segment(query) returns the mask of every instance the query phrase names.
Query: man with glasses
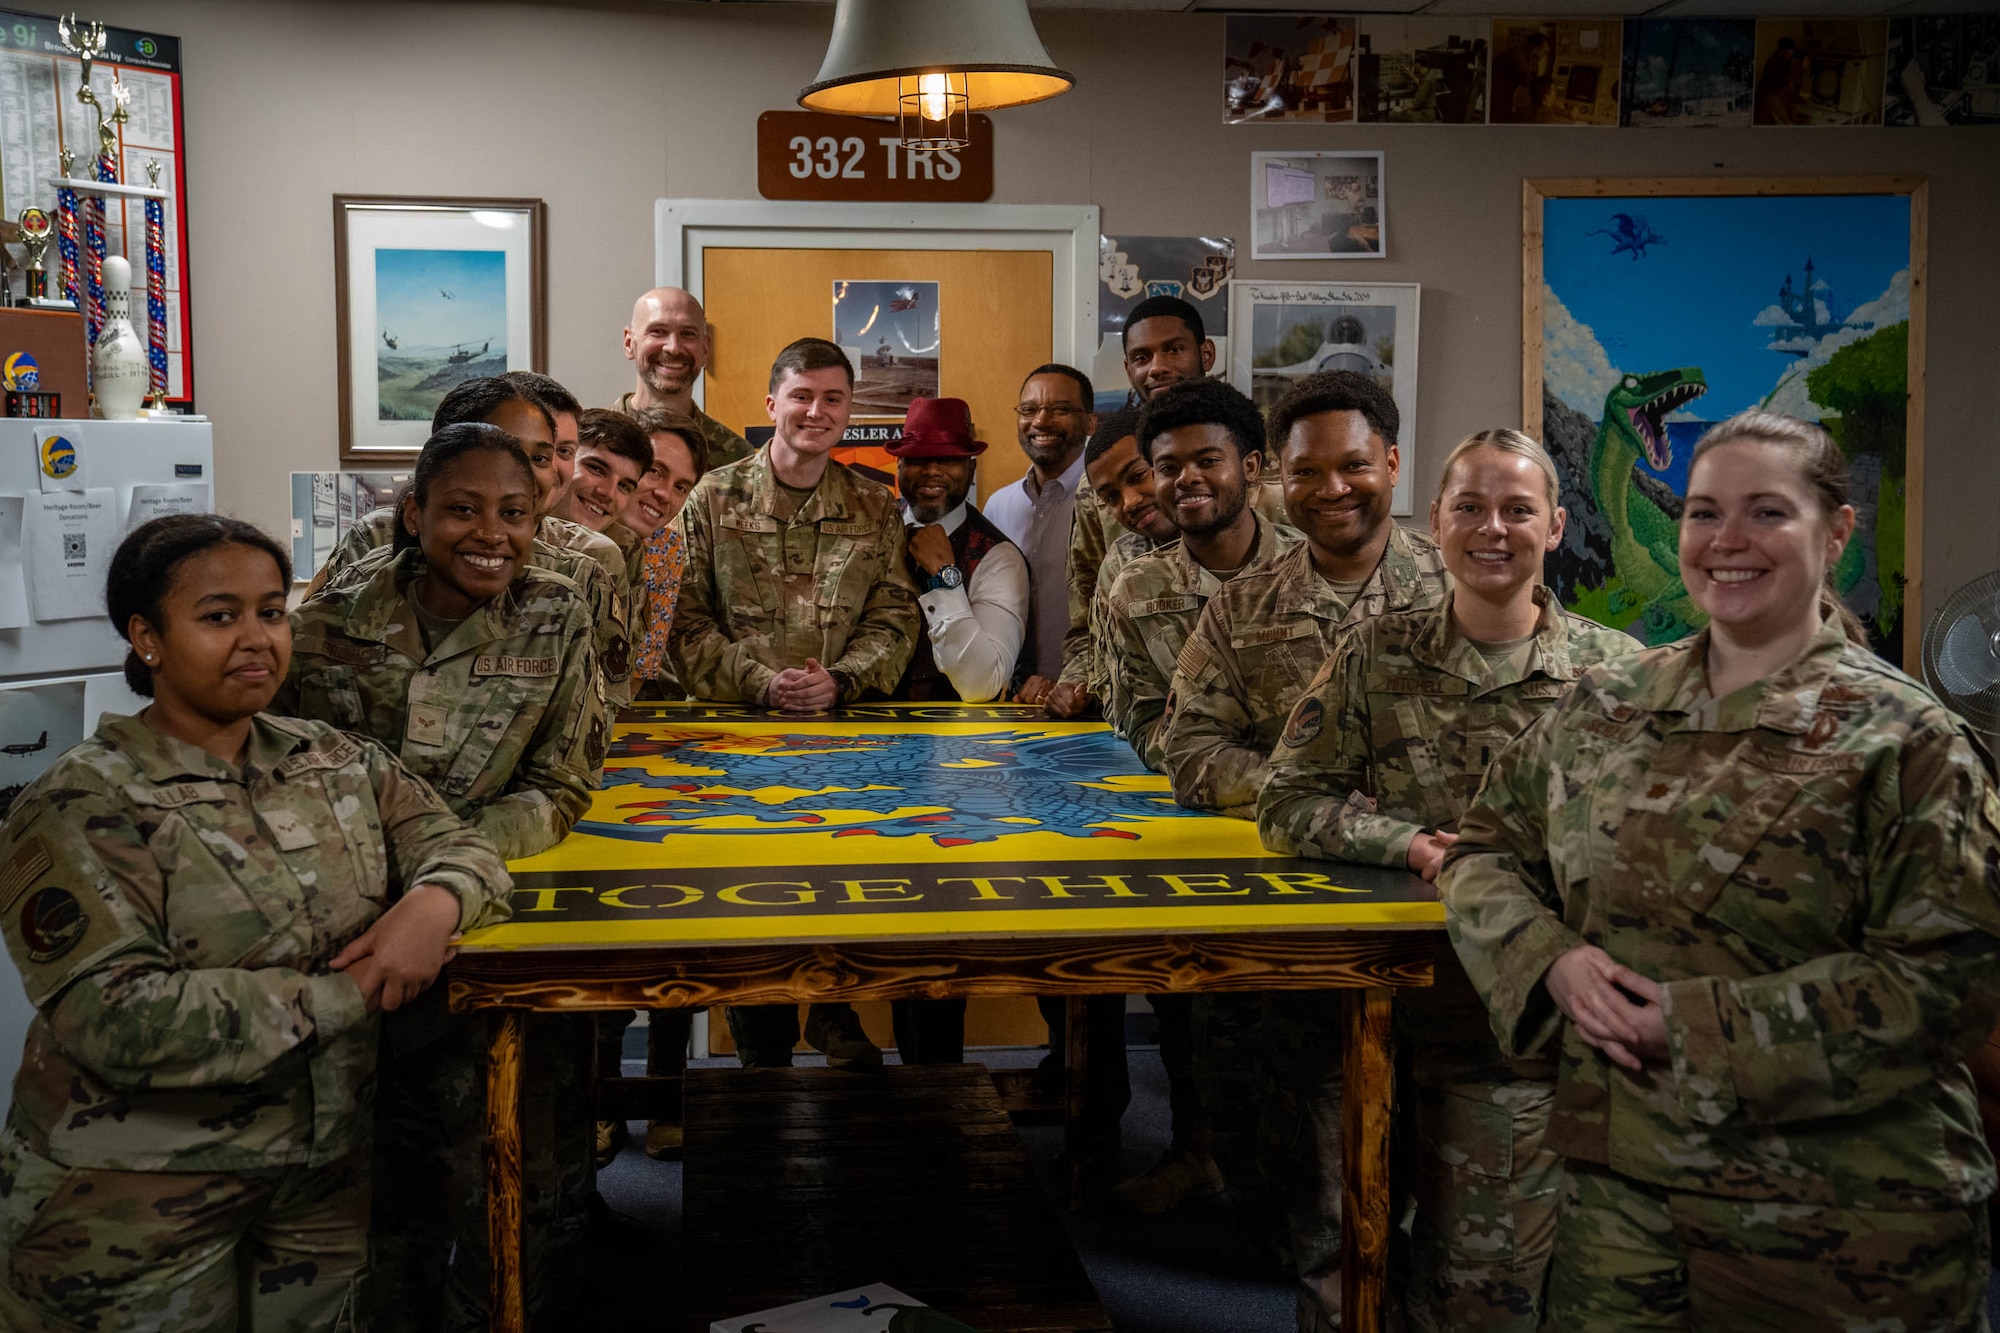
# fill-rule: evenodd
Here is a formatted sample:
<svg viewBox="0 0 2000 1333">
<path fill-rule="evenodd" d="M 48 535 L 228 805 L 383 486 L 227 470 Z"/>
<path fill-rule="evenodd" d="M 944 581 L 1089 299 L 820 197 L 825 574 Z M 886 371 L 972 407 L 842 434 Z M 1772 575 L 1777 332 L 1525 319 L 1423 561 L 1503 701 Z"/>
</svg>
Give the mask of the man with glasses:
<svg viewBox="0 0 2000 1333">
<path fill-rule="evenodd" d="M 1083 371 L 1054 362 L 1034 369 L 1024 381 L 1016 411 L 1017 439 L 1031 466 L 1023 478 L 988 497 L 982 513 L 1027 555 L 1034 596 L 1033 672 L 1015 697 L 1023 703 L 1042 704 L 1061 673 L 1064 635 L 1068 627 L 1068 545 L 1076 492 L 1082 477 L 1084 443 L 1095 427 L 1092 385 Z"/>
</svg>

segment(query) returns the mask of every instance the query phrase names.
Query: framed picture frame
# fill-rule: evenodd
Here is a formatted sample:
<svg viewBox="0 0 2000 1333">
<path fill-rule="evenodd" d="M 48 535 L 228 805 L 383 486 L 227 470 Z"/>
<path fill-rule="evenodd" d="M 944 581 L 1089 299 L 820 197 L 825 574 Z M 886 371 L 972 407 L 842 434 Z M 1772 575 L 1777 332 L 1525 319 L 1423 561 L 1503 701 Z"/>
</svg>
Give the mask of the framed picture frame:
<svg viewBox="0 0 2000 1333">
<path fill-rule="evenodd" d="M 1656 643 L 1679 638 L 1701 619 L 1678 581 L 1677 526 L 1691 448 L 1707 425 L 1753 407 L 1786 413 L 1824 425 L 1851 460 L 1850 488 L 1859 521 L 1833 582 L 1881 655 L 1909 671 L 1921 661 L 1927 182 L 1922 176 L 1528 179 L 1523 192 L 1523 423 L 1556 458 L 1569 525 L 1563 546 L 1549 561 L 1548 579 L 1567 608 Z"/>
<path fill-rule="evenodd" d="M 546 370 L 546 208 L 543 200 L 334 195 L 333 202 L 340 449 L 342 464 L 382 466 L 385 460 L 407 460 L 422 446 L 438 401 L 462 380 L 512 370 Z"/>
<path fill-rule="evenodd" d="M 1289 282 L 1239 278 L 1230 283 L 1229 383 L 1252 398 L 1266 416 L 1292 382 L 1305 375 L 1334 369 L 1366 373 L 1388 387 L 1400 414 L 1400 472 L 1391 503 L 1394 515 L 1412 515 L 1416 462 L 1420 284 L 1408 283 Z"/>
<path fill-rule="evenodd" d="M 1378 259 L 1387 255 L 1385 153 L 1378 151 L 1253 152 L 1251 177 L 1252 257 L 1257 260 Z"/>
</svg>

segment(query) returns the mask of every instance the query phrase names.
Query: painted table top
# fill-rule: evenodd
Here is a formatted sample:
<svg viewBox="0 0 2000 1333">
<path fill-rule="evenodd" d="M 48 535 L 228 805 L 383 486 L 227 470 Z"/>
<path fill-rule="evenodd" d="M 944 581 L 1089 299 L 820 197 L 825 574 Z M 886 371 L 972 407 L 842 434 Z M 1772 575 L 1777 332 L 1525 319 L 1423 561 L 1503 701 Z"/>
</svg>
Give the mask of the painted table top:
<svg viewBox="0 0 2000 1333">
<path fill-rule="evenodd" d="M 1038 708 L 1015 705 L 865 704 L 805 718 L 734 704 L 650 703 L 628 707 L 615 726 L 601 789 L 568 838 L 546 853 L 512 863 L 514 918 L 466 936 L 464 951 L 854 940 L 1088 934 L 1442 927 L 1444 913 L 1431 886 L 1402 871 L 1277 856 L 1262 849 L 1252 823 L 1178 808 L 1164 777 L 1149 772 L 1104 723 L 1049 721 Z"/>
</svg>

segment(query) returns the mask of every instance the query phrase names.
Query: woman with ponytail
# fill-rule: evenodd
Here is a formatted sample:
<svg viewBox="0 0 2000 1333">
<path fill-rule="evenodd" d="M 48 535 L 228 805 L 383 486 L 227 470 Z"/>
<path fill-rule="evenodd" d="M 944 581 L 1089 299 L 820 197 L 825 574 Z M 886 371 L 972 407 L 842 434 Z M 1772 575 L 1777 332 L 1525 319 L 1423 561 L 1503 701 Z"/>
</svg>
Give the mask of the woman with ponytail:
<svg viewBox="0 0 2000 1333">
<path fill-rule="evenodd" d="M 1710 624 L 1690 639 L 1590 668 L 1564 700 L 1500 752 L 1439 878 L 1454 943 L 1508 1056 L 1559 1055 L 1548 1144 L 1567 1158 L 1544 1325 L 1576 1333 L 1599 1330 L 1984 1328 L 1989 1241 L 1984 1205 L 1996 1180 L 1963 1057 L 1992 1029 L 2000 998 L 2000 810 L 1987 760 L 1961 723 L 1921 686 L 1870 652 L 1827 582 L 1854 528 L 1843 455 L 1818 426 L 1759 411 L 1718 423 L 1695 448 L 1679 539 L 1680 576 Z"/>
</svg>

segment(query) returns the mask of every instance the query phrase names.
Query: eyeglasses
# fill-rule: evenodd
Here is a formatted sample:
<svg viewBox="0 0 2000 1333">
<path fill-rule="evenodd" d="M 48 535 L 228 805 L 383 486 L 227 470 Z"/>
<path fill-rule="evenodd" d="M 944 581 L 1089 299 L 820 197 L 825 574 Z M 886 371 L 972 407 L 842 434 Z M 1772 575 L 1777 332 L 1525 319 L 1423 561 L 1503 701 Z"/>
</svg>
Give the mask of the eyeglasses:
<svg viewBox="0 0 2000 1333">
<path fill-rule="evenodd" d="M 1084 410 L 1064 404 L 1036 404 L 1020 403 L 1015 408 L 1016 415 L 1023 420 L 1030 420 L 1039 415 L 1044 415 L 1059 421 L 1084 414 Z"/>
</svg>

